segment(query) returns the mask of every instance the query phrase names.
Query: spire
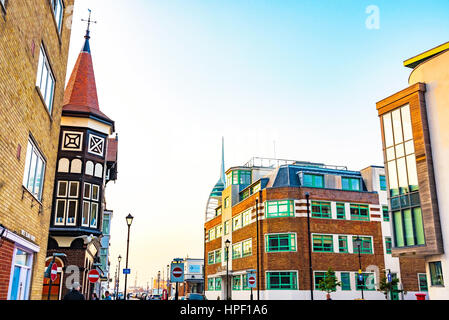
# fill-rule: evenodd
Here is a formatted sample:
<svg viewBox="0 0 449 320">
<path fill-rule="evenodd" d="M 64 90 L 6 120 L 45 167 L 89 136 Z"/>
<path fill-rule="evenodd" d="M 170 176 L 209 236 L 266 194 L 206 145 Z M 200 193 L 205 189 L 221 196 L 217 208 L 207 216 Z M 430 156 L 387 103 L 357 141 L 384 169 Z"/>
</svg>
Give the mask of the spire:
<svg viewBox="0 0 449 320">
<path fill-rule="evenodd" d="M 224 155 L 224 137 L 222 137 L 222 155 L 221 166 L 220 179 L 223 184 L 224 186 L 225 184 L 225 172 Z"/>
<path fill-rule="evenodd" d="M 89 10 L 89 16 L 88 20 L 81 20 L 87 22 L 88 24 L 85 37 L 85 42 L 83 48 L 78 57 L 64 93 L 63 110 L 63 114 L 81 113 L 85 114 L 94 115 L 113 124 L 113 121 L 100 111 L 97 93 L 97 90 L 93 65 L 89 42 L 90 36 L 90 24 L 97 22 L 91 20 L 91 10 Z"/>
</svg>

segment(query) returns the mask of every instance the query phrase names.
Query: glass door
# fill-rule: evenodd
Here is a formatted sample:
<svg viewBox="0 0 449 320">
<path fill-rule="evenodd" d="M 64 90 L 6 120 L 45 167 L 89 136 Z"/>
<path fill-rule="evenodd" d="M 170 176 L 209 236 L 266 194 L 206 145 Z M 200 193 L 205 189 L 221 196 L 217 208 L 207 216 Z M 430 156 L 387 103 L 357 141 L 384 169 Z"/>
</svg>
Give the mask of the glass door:
<svg viewBox="0 0 449 320">
<path fill-rule="evenodd" d="M 29 285 L 31 268 L 32 260 L 32 254 L 17 248 L 14 259 L 14 268 L 11 283 L 10 295 L 9 300 L 27 300 L 29 296 Z"/>
</svg>

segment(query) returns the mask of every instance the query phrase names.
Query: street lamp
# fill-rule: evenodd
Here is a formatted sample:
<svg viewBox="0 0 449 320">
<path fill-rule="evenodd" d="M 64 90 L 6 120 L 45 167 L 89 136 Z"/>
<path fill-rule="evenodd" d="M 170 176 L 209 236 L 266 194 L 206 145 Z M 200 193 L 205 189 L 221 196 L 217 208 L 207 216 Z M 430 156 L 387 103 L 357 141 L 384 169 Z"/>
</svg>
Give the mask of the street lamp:
<svg viewBox="0 0 449 320">
<path fill-rule="evenodd" d="M 160 292 L 160 271 L 158 271 L 158 293 L 157 293 L 159 296 Z"/>
<path fill-rule="evenodd" d="M 52 259 L 47 269 L 46 273 L 49 278 L 49 284 L 47 300 L 50 300 L 51 291 L 52 285 L 51 270 L 52 266 L 55 262 L 55 258 L 58 257 L 63 258 L 67 257 L 67 255 L 63 253 L 53 253 L 52 255 Z"/>
<path fill-rule="evenodd" d="M 121 270 L 120 269 L 120 263 L 122 258 L 120 254 L 118 257 L 118 273 L 117 284 L 117 288 L 116 293 L 117 291 L 116 298 L 118 301 L 119 292 L 119 288 L 120 274 Z"/>
<path fill-rule="evenodd" d="M 228 238 L 225 242 L 226 250 L 226 266 L 227 264 L 226 273 L 226 300 L 229 300 L 229 251 L 230 241 Z"/>
<path fill-rule="evenodd" d="M 310 290 L 311 300 L 314 300 L 313 293 L 313 277 L 312 256 L 312 246 L 311 242 L 310 225 L 310 206 L 309 199 L 310 195 L 308 191 L 305 193 L 307 208 L 307 222 L 308 240 L 308 244 L 309 248 L 308 248 L 309 268 L 309 276 Z"/>
<path fill-rule="evenodd" d="M 361 255 L 361 247 L 362 241 L 358 235 L 357 237 L 354 241 L 354 242 L 358 248 L 359 269 L 358 276 L 358 282 L 363 282 L 361 287 L 361 291 L 362 299 L 364 299 L 364 293 L 363 289 L 364 285 L 364 279 L 362 274 Z"/>
<path fill-rule="evenodd" d="M 128 214 L 127 218 L 126 216 L 126 221 L 128 228 L 127 246 L 126 261 L 126 269 L 128 269 L 128 264 L 129 248 L 129 244 L 130 228 L 134 218 L 131 214 Z M 127 300 L 127 272 L 125 275 L 125 282 L 124 295 L 124 299 Z"/>
</svg>

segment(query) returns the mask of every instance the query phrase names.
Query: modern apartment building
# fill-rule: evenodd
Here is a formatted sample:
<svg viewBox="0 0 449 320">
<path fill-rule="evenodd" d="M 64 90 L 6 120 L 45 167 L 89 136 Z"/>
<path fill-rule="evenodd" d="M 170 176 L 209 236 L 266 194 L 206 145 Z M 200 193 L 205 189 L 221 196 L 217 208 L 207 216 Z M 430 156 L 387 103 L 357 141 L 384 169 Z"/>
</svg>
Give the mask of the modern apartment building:
<svg viewBox="0 0 449 320">
<path fill-rule="evenodd" d="M 0 0 L 0 7 L 0 251 L 0 299 L 21 300 L 41 298 L 42 287 L 49 230 L 59 134 L 70 37 L 71 11 L 65 9 L 74 5 L 74 0 Z"/>
<path fill-rule="evenodd" d="M 332 295 L 333 299 L 354 299 L 359 298 L 370 299 L 385 299 L 385 295 L 377 290 L 381 278 L 390 273 L 400 279 L 400 284 L 407 291 L 406 295 L 393 297 L 397 299 L 415 299 L 414 293 L 420 291 L 418 277 L 424 270 L 424 265 L 412 264 L 391 256 L 391 224 L 388 212 L 384 169 L 380 167 L 369 167 L 360 171 L 351 171 L 344 167 L 298 161 L 254 158 L 245 165 L 229 168 L 226 172 L 226 182 L 219 198 L 215 187 L 210 196 L 218 199 L 214 217 L 206 214 L 205 231 L 205 264 L 206 294 L 209 299 L 250 299 L 250 289 L 247 282 L 248 270 L 257 270 L 257 288 L 253 290 L 254 299 L 312 299 L 325 299 L 326 294 L 317 288 L 329 268 L 333 269 L 342 285 Z M 401 272 L 402 263 L 411 271 Z"/>
<path fill-rule="evenodd" d="M 389 192 L 388 197 L 393 224 L 393 247 L 392 251 L 394 256 L 417 258 L 425 259 L 427 280 L 429 284 L 429 299 L 449 299 L 449 257 L 447 253 L 449 246 L 449 200 L 447 196 L 449 189 L 449 144 L 449 130 L 447 125 L 449 121 L 449 71 L 449 42 L 404 61 L 404 66 L 412 69 L 409 79 L 410 86 L 380 101 L 376 105 L 380 119 L 384 158 Z"/>
</svg>

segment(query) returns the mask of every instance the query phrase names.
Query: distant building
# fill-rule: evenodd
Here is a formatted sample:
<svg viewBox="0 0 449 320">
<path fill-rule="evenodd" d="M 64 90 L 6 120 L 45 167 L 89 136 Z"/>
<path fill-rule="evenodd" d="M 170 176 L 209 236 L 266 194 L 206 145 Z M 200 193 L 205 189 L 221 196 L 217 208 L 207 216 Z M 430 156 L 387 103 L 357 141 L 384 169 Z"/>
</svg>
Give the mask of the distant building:
<svg viewBox="0 0 449 320">
<path fill-rule="evenodd" d="M 185 296 L 189 293 L 204 293 L 204 278 L 203 274 L 204 266 L 204 259 L 190 258 L 186 258 L 181 261 L 181 263 L 184 263 L 184 281 L 178 284 L 178 296 L 180 297 Z M 169 296 L 175 296 L 176 290 L 176 283 L 169 283 L 170 289 Z"/>
<path fill-rule="evenodd" d="M 380 119 L 384 158 L 388 181 L 388 198 L 393 225 L 393 245 L 392 252 L 394 256 L 426 259 L 426 273 L 420 276 L 423 282 L 428 281 L 430 299 L 449 299 L 449 257 L 447 253 L 449 249 L 449 170 L 449 131 L 448 127 L 449 119 L 449 75 L 447 71 L 449 66 L 449 42 L 404 61 L 404 65 L 412 69 L 408 87 L 380 101 L 376 105 Z"/>
<path fill-rule="evenodd" d="M 68 22 L 70 18 L 64 9 L 73 5 L 75 0 L 0 0 L 0 7 L 0 300 L 36 300 L 41 299 L 42 284 L 44 280 L 45 262 L 52 205 L 52 200 L 59 134 L 71 30 Z"/>
<path fill-rule="evenodd" d="M 325 293 L 318 289 L 319 283 L 324 277 L 328 268 L 332 268 L 342 285 L 332 295 L 333 299 L 352 299 L 361 298 L 362 292 L 365 299 L 385 299 L 385 295 L 377 290 L 379 282 L 389 272 L 400 280 L 400 285 L 409 293 L 403 297 L 395 294 L 392 299 L 415 299 L 413 293 L 421 291 L 418 285 L 418 273 L 423 272 L 424 265 L 401 261 L 391 256 L 391 224 L 387 207 L 383 167 L 369 167 L 360 171 L 350 171 L 345 167 L 289 160 L 255 158 L 244 165 L 229 168 L 226 172 L 226 185 L 218 199 L 214 217 L 206 214 L 205 237 L 206 265 L 205 270 L 206 294 L 209 299 L 226 299 L 227 295 L 233 300 L 250 298 L 250 289 L 247 282 L 247 272 L 252 269 L 257 271 L 257 289 L 253 290 L 254 300 L 259 295 L 261 299 L 311 299 L 311 288 L 315 299 L 325 299 Z M 310 237 L 307 226 L 307 194 L 309 195 Z M 310 274 L 309 251 L 312 259 L 312 278 Z M 360 268 L 364 281 L 358 282 Z M 401 272 L 402 265 L 407 267 L 407 272 Z M 361 259 L 359 268 L 359 247 Z"/>
</svg>

